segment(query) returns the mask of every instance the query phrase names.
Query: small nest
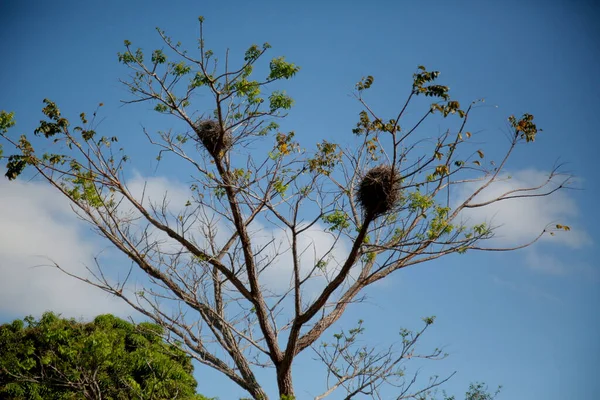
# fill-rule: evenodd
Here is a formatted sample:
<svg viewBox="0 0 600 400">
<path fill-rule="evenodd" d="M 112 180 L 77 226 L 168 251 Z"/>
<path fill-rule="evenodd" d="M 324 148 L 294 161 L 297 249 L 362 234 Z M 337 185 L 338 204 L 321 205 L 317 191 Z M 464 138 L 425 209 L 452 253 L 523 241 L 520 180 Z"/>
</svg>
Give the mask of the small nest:
<svg viewBox="0 0 600 400">
<path fill-rule="evenodd" d="M 366 215 L 374 217 L 384 214 L 392 210 L 401 198 L 401 190 L 400 177 L 396 169 L 392 170 L 392 166 L 380 165 L 369 170 L 365 175 L 360 183 L 357 194 L 357 200 L 361 206 Z"/>
<path fill-rule="evenodd" d="M 223 152 L 227 150 L 232 144 L 232 137 L 231 132 L 227 131 L 223 133 L 217 121 L 211 119 L 207 119 L 196 122 L 194 129 L 200 141 L 209 153 L 214 157 L 220 158 Z"/>
</svg>

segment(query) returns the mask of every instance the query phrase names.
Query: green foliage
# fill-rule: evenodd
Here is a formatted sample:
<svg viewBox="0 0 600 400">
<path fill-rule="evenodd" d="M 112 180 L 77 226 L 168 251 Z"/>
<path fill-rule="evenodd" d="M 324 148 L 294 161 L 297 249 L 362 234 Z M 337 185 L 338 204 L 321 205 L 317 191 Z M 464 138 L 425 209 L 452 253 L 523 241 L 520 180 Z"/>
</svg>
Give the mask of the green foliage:
<svg viewBox="0 0 600 400">
<path fill-rule="evenodd" d="M 427 71 L 424 66 L 419 66 L 417 70 L 421 71 L 413 74 L 413 94 L 418 95 L 422 94 L 429 97 L 437 97 L 447 101 L 451 98 L 448 93 L 449 89 L 447 86 L 434 84 L 426 85 L 425 84 L 435 81 L 439 75 L 439 71 Z"/>
<path fill-rule="evenodd" d="M 48 139 L 60 134 L 64 134 L 68 132 L 69 122 L 66 118 L 62 117 L 60 110 L 55 103 L 45 98 L 43 102 L 45 105 L 42 110 L 43 114 L 50 119 L 48 121 L 44 120 L 40 121 L 39 127 L 34 130 L 34 135 L 41 135 Z M 33 147 L 25 135 L 22 135 L 15 146 L 22 154 L 13 154 L 8 157 L 6 177 L 10 180 L 16 179 L 25 169 L 29 165 L 37 164 L 39 160 L 35 156 L 35 152 Z M 8 113 L 3 110 L 0 114 L 0 135 L 4 136 L 8 129 L 14 125 L 14 113 Z M 55 155 L 47 157 L 55 163 L 60 160 Z M 80 117 L 82 121 L 86 121 L 85 114 L 81 113 Z"/>
<path fill-rule="evenodd" d="M 0 112 L 0 136 L 2 136 L 7 133 L 8 129 L 14 126 L 16 122 L 14 118 L 14 112 L 7 112 L 3 110 L 1 111 Z M 3 155 L 3 148 L 1 144 L 0 145 L 0 159 Z"/>
<path fill-rule="evenodd" d="M 234 168 L 232 172 L 232 176 L 239 186 L 247 184 L 247 183 L 250 179 L 252 175 L 252 171 L 246 169 L 240 168 Z"/>
<path fill-rule="evenodd" d="M 284 57 L 278 57 L 272 59 L 269 66 L 270 72 L 268 78 L 269 80 L 288 79 L 294 76 L 298 72 L 300 68 L 294 64 L 286 62 Z"/>
<path fill-rule="evenodd" d="M 70 150 L 77 150 L 84 156 L 79 160 L 76 153 L 65 154 L 47 153 L 38 156 L 31 143 L 26 136 L 22 135 L 16 143 L 10 141 L 18 152 L 7 157 L 6 171 L 5 176 L 10 180 L 16 179 L 28 166 L 32 166 L 41 171 L 51 175 L 60 172 L 60 179 L 56 179 L 56 183 L 72 200 L 81 204 L 86 204 L 94 208 L 114 206 L 113 188 L 108 188 L 101 183 L 98 170 L 89 163 L 82 162 L 83 159 L 89 158 L 90 153 L 101 154 L 103 149 L 109 149 L 113 143 L 119 142 L 117 137 L 107 137 L 103 136 L 95 140 L 96 132 L 90 124 L 85 113 L 80 113 L 79 118 L 83 125 L 74 127 L 71 132 L 69 120 L 63 117 L 60 110 L 56 104 L 48 99 L 44 99 L 43 114 L 49 119 L 40 121 L 40 125 L 34 131 L 35 135 L 51 139 L 53 143 L 62 142 Z M 129 159 L 123 153 L 117 160 L 113 151 L 109 150 L 103 157 L 107 167 L 116 172 L 122 169 L 123 164 Z M 5 113 L 0 115 L 2 126 L 7 128 L 13 125 L 12 113 Z M 79 141 L 73 133 L 78 131 L 83 141 Z"/>
<path fill-rule="evenodd" d="M 244 61 L 248 63 L 251 63 L 255 61 L 259 58 L 262 53 L 262 52 L 257 45 L 253 45 L 245 51 Z"/>
<path fill-rule="evenodd" d="M 45 313 L 39 321 L 30 317 L 0 326 L 0 397 L 8 399 L 81 399 L 97 390 L 101 392 L 102 398 L 113 399 L 161 399 L 170 398 L 194 400 L 208 400 L 203 396 L 195 394 L 196 382 L 192 375 L 191 358 L 174 345 L 167 344 L 161 339 L 162 327 L 149 323 L 133 324 L 110 315 L 100 315 L 88 324 L 62 318 L 52 313 Z"/>
<path fill-rule="evenodd" d="M 162 103 L 157 103 L 154 108 L 154 110 L 160 113 L 164 113 L 168 111 L 169 109 L 169 107 Z"/>
<path fill-rule="evenodd" d="M 366 111 L 362 110 L 359 114 L 359 120 L 356 126 L 352 131 L 355 135 L 366 134 L 370 129 L 370 119 Z"/>
<path fill-rule="evenodd" d="M 321 259 L 316 263 L 315 267 L 321 270 L 321 271 L 325 271 L 327 267 L 328 263 L 326 260 Z"/>
<path fill-rule="evenodd" d="M 309 159 L 307 162 L 309 170 L 318 174 L 329 175 L 338 162 L 341 160 L 342 153 L 337 144 L 324 140 L 323 142 L 317 144 L 317 153 L 314 158 Z"/>
<path fill-rule="evenodd" d="M 350 225 L 349 218 L 347 214 L 341 210 L 336 210 L 330 214 L 322 216 L 322 220 L 329 225 L 329 230 L 332 231 L 342 230 L 348 228 Z"/>
<path fill-rule="evenodd" d="M 21 154 L 14 154 L 9 156 L 8 159 L 7 166 L 6 164 L 7 171 L 5 175 L 9 180 L 13 180 L 17 177 L 23 172 L 27 165 L 35 163 L 35 157 L 33 156 L 34 150 L 30 143 L 27 139 L 25 135 L 22 135 L 18 142 L 17 147 L 21 152 Z"/>
<path fill-rule="evenodd" d="M 473 232 L 479 236 L 485 236 L 491 234 L 491 228 L 485 223 L 480 223 L 482 224 L 475 225 L 473 228 Z"/>
<path fill-rule="evenodd" d="M 373 132 L 385 132 L 394 133 L 398 131 L 399 127 L 396 120 L 392 119 L 386 122 L 379 119 L 371 120 L 368 113 L 363 109 L 359 114 L 359 120 L 356 125 L 352 132 L 357 135 L 366 134 Z"/>
<path fill-rule="evenodd" d="M 448 215 L 450 208 L 448 207 L 434 206 L 433 217 L 429 225 L 429 229 L 427 233 L 429 239 L 431 240 L 436 239 L 441 236 L 447 234 L 451 233 L 454 228 L 454 226 L 448 222 Z"/>
<path fill-rule="evenodd" d="M 68 191 L 71 197 L 75 200 L 83 200 L 93 207 L 97 208 L 102 206 L 104 202 L 94 183 L 96 178 L 95 174 L 90 171 L 79 174 L 77 176 L 69 180 L 74 184 Z"/>
<path fill-rule="evenodd" d="M 265 136 L 271 132 L 276 130 L 279 128 L 279 124 L 273 121 L 272 121 L 267 124 L 267 125 L 263 127 L 258 131 L 257 136 Z"/>
<path fill-rule="evenodd" d="M 38 135 L 42 134 L 44 137 L 48 138 L 65 131 L 69 124 L 68 120 L 62 117 L 59 109 L 55 103 L 47 99 L 42 100 L 47 105 L 41 110 L 51 121 L 41 121 L 39 127 L 35 129 L 34 133 Z"/>
<path fill-rule="evenodd" d="M 191 88 L 195 88 L 206 85 L 210 84 L 214 78 L 210 75 L 206 75 L 200 72 L 196 72 L 196 73 L 190 82 L 190 84 Z"/>
<path fill-rule="evenodd" d="M 408 196 L 408 208 L 410 212 L 418 212 L 416 211 L 424 212 L 431 208 L 435 203 L 434 199 L 429 195 L 425 195 L 418 191 L 413 191 Z"/>
<path fill-rule="evenodd" d="M 432 103 L 431 108 L 431 112 L 437 112 L 435 111 L 441 112 L 444 117 L 446 117 L 451 114 L 458 114 L 462 119 L 465 115 L 465 112 L 460 109 L 460 103 L 457 101 L 449 101 L 445 104 Z"/>
<path fill-rule="evenodd" d="M 10 128 L 15 125 L 16 122 L 14 118 L 14 112 L 7 112 L 3 110 L 1 111 L 0 112 L 0 134 L 5 134 L 8 130 Z"/>
<path fill-rule="evenodd" d="M 470 384 L 468 391 L 465 394 L 465 400 L 493 400 L 497 397 L 501 390 L 501 387 L 498 387 L 496 391 L 492 393 L 488 391 L 488 387 L 483 383 L 478 382 Z M 456 396 L 449 396 L 445 395 L 443 400 L 456 400 Z"/>
<path fill-rule="evenodd" d="M 171 63 L 170 65 L 172 68 L 172 72 L 171 70 L 172 75 L 177 76 L 182 76 L 187 74 L 191 72 L 191 68 L 188 64 L 187 66 L 183 61 L 178 62 L 180 63 Z"/>
<path fill-rule="evenodd" d="M 152 54 L 152 56 L 151 61 L 155 64 L 162 64 L 166 62 L 167 58 L 163 52 L 164 51 L 156 49 Z"/>
<path fill-rule="evenodd" d="M 334 339 L 335 339 L 335 343 L 330 343 L 324 342 L 321 344 L 323 347 L 334 346 L 345 346 L 351 343 L 355 342 L 358 336 L 364 333 L 365 329 L 363 326 L 364 320 L 358 320 L 356 328 L 352 328 L 347 331 L 341 330 L 337 333 L 332 334 Z"/>
<path fill-rule="evenodd" d="M 139 63 L 143 63 L 144 57 L 143 51 L 139 48 L 132 52 L 130 48 L 132 43 L 128 40 L 124 40 L 124 44 L 128 51 L 122 53 L 118 53 L 118 61 L 126 65 Z"/>
<path fill-rule="evenodd" d="M 287 191 L 289 185 L 284 183 L 282 179 L 281 178 L 277 178 L 273 183 L 273 188 L 280 196 L 284 196 L 286 191 Z"/>
<path fill-rule="evenodd" d="M 372 85 L 374 81 L 374 77 L 369 75 L 369 76 L 362 78 L 361 81 L 356 84 L 356 88 L 359 92 L 370 88 Z"/>
<path fill-rule="evenodd" d="M 294 104 L 294 100 L 290 96 L 286 95 L 285 91 L 274 91 L 269 97 L 270 113 L 274 113 L 277 111 L 282 109 L 287 110 L 291 108 Z"/>
<path fill-rule="evenodd" d="M 232 85 L 235 92 L 238 97 L 245 97 L 250 104 L 260 104 L 265 100 L 260 97 L 261 92 L 260 85 L 256 80 L 250 81 L 244 78 L 238 81 Z"/>
</svg>

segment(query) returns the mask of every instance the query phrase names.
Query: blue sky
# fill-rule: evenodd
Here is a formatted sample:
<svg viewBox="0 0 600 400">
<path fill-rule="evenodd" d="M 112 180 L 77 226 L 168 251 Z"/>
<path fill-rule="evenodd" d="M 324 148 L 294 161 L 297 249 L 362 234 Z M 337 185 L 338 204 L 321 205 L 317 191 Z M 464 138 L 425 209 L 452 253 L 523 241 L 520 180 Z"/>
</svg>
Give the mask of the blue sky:
<svg viewBox="0 0 600 400">
<path fill-rule="evenodd" d="M 152 177 L 156 163 L 144 143 L 140 126 L 169 127 L 170 120 L 156 117 L 147 106 L 123 106 L 118 102 L 128 95 L 118 80 L 128 72 L 115 59 L 125 38 L 145 49 L 160 47 L 156 25 L 192 49 L 197 32 L 197 15 L 205 15 L 208 46 L 218 52 L 228 48 L 239 57 L 250 44 L 268 42 L 272 45 L 271 56 L 284 55 L 303 69 L 285 88 L 297 101 L 284 127 L 295 130 L 305 146 L 324 138 L 344 142 L 355 122 L 360 105 L 350 96 L 354 83 L 367 74 L 376 77 L 370 102 L 383 111 L 396 109 L 410 88 L 412 74 L 420 64 L 442 72 L 440 80 L 450 86 L 452 95 L 465 104 L 479 98 L 487 99 L 471 123 L 486 136 L 482 147 L 492 154 L 501 151 L 507 115 L 531 112 L 544 130 L 534 144 L 516 152 L 509 171 L 525 182 L 537 173 L 548 171 L 557 160 L 567 162 L 565 169 L 577 175 L 578 190 L 569 191 L 517 213 L 512 209 L 498 211 L 498 222 L 506 222 L 504 237 L 508 241 L 556 218 L 573 228 L 569 238 L 542 241 L 532 248 L 512 253 L 477 253 L 455 256 L 401 271 L 369 292 L 369 301 L 349 310 L 340 327 L 364 318 L 369 340 L 391 343 L 400 327 L 418 328 L 421 316 L 439 316 L 424 343 L 434 346 L 444 345 L 451 356 L 446 360 L 426 365 L 425 374 L 459 372 L 445 387 L 451 393 L 463 393 L 471 380 L 504 386 L 502 400 L 592 398 L 600 392 L 598 373 L 600 325 L 600 273 L 596 248 L 598 223 L 597 149 L 600 144 L 596 130 L 600 126 L 599 25 L 600 8 L 591 1 L 460 1 L 452 2 L 386 1 L 367 3 L 348 1 L 312 2 L 225 2 L 179 1 L 170 6 L 163 2 L 37 2 L 3 2 L 0 6 L 0 36 L 4 53 L 0 83 L 0 109 L 16 111 L 16 133 L 31 132 L 41 117 L 42 98 L 49 97 L 71 116 L 93 111 L 99 102 L 104 102 L 102 130 L 122 137 L 122 144 L 131 151 L 137 173 Z M 0 181 L 0 239 L 0 269 L 5 283 L 0 298 L 0 322 L 44 311 L 40 307 L 48 304 L 67 315 L 90 315 L 101 312 L 125 312 L 118 303 L 47 271 L 32 270 L 37 255 L 57 258 L 77 266 L 103 243 L 70 217 L 68 208 L 44 186 L 32 181 L 13 184 Z M 226 399 L 243 394 L 206 369 L 196 369 L 201 393 Z M 310 398 L 311 380 L 322 378 L 304 358 L 294 370 L 305 386 L 296 389 L 300 398 Z M 177 182 L 177 172 L 164 164 L 155 174 Z"/>
</svg>

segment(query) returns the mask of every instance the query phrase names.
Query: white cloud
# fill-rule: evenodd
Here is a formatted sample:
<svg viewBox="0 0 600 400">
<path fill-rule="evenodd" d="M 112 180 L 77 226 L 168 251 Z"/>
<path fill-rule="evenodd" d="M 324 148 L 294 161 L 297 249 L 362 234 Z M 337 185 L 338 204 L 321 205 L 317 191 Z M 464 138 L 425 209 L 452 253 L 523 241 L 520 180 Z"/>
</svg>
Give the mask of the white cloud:
<svg viewBox="0 0 600 400">
<path fill-rule="evenodd" d="M 162 207 L 164 203 L 165 209 L 166 217 L 170 225 L 175 225 L 176 216 L 184 210 L 186 202 L 190 199 L 190 191 L 186 186 L 179 182 L 162 177 L 144 177 L 136 172 L 131 180 L 127 181 L 126 186 L 130 194 L 152 214 L 156 217 L 156 214 L 160 215 L 159 221 L 163 222 Z M 163 232 L 150 226 L 147 231 L 152 239 L 160 243 L 159 247 L 161 251 L 173 253 L 180 251 L 182 246 Z M 119 210 L 122 215 L 130 214 L 136 218 L 138 222 L 131 222 L 132 232 L 136 227 L 141 231 L 147 228 L 148 222 L 128 201 L 123 201 Z M 205 244 L 205 240 L 201 240 L 200 246 Z M 156 213 L 151 212 L 153 208 L 156 209 Z M 188 234 L 192 234 L 196 232 L 188 232 Z"/>
<path fill-rule="evenodd" d="M 31 268 L 36 265 L 48 264 L 48 257 L 73 273 L 86 275 L 85 265 L 91 265 L 93 256 L 108 244 L 91 234 L 87 226 L 76 219 L 66 200 L 47 184 L 40 182 L 9 182 L 4 179 L 0 181 L 0 219 L 3 228 L 0 232 L 0 272 L 4 278 L 0 282 L 0 312 L 18 315 L 38 314 L 48 309 L 74 316 L 84 315 L 89 316 L 104 312 L 110 312 L 124 315 L 132 313 L 128 306 L 100 291 L 50 268 Z M 567 191 L 560 191 L 549 197 L 501 201 L 490 206 L 467 210 L 462 216 L 472 224 L 487 221 L 499 226 L 493 245 L 508 246 L 523 243 L 534 237 L 549 223 L 560 223 L 572 226 L 571 232 L 558 233 L 555 237 L 546 236 L 543 240 L 575 248 L 592 243 L 589 234 L 577 228 L 578 208 Z M 306 276 L 322 256 L 330 251 L 328 267 L 305 287 L 306 295 L 314 294 L 325 284 L 325 276 L 333 274 L 347 254 L 349 245 L 343 241 L 336 243 L 333 235 L 320 224 L 316 224 L 299 236 L 299 246 L 301 253 L 301 275 Z M 261 276 L 261 283 L 273 291 L 280 292 L 289 288 L 293 275 L 289 232 L 256 221 L 251 224 L 252 238 L 256 247 L 268 245 L 267 253 L 273 254 L 278 250 L 280 254 Z M 190 190 L 183 184 L 161 177 L 144 178 L 138 174 L 128 181 L 129 190 L 140 200 L 145 185 L 145 204 L 161 202 L 166 192 L 169 202 L 168 210 L 175 214 L 185 206 Z M 527 170 L 514 173 L 512 179 L 498 182 L 480 195 L 476 200 L 484 201 L 514 188 L 535 185 L 545 180 L 545 175 L 540 171 Z M 525 262 L 533 269 L 553 274 L 563 274 L 566 270 L 565 265 L 551 254 L 528 251 Z M 218 222 L 217 227 L 220 233 L 217 241 L 223 243 L 230 231 L 223 222 Z M 462 188 L 462 193 L 456 193 L 458 199 L 476 187 L 471 185 Z M 201 232 L 197 232 L 198 240 L 202 242 Z"/>
<path fill-rule="evenodd" d="M 128 181 L 127 186 L 130 192 L 135 198 L 146 206 L 150 204 L 161 204 L 166 194 L 166 198 L 168 205 L 168 209 L 177 211 L 182 209 L 189 198 L 189 191 L 187 187 L 180 183 L 163 177 L 152 177 L 146 178 L 137 173 L 135 173 L 133 178 Z"/>
<path fill-rule="evenodd" d="M 559 224 L 571 226 L 571 232 L 557 232 L 555 236 L 545 235 L 541 240 L 549 243 L 563 245 L 573 248 L 578 248 L 592 244 L 591 237 L 577 226 L 579 211 L 576 203 L 567 190 L 563 189 L 545 197 L 524 198 L 505 200 L 486 206 L 463 211 L 462 217 L 469 220 L 471 224 L 486 222 L 498 227 L 492 244 L 498 246 L 512 246 L 525 243 L 533 239 L 549 224 Z M 548 174 L 537 170 L 524 170 L 513 173 L 510 179 L 505 176 L 482 192 L 474 199 L 474 203 L 490 200 L 508 191 L 525 187 L 535 187 L 546 181 Z M 480 185 L 474 184 L 469 184 L 462 187 L 458 195 L 458 199 L 464 199 L 466 195 L 471 193 Z"/>
<path fill-rule="evenodd" d="M 326 284 L 326 276 L 331 277 L 339 268 L 339 263 L 344 261 L 349 250 L 347 244 L 342 241 L 336 242 L 335 236 L 322 225 L 317 223 L 298 236 L 298 247 L 300 255 L 300 273 L 303 278 L 313 273 L 312 277 L 303 286 L 304 301 L 308 301 Z M 291 231 L 270 224 L 263 224 L 256 219 L 248 226 L 255 252 L 261 249 L 255 260 L 264 260 L 265 255 L 271 262 L 260 275 L 260 284 L 268 290 L 281 294 L 291 287 L 293 276 L 293 267 L 291 251 Z M 167 193 L 168 212 L 175 215 L 183 210 L 190 195 L 189 189 L 181 183 L 161 177 L 145 178 L 138 174 L 128 182 L 127 186 L 136 199 L 140 200 L 144 192 L 144 205 L 162 203 L 165 193 Z M 221 247 L 229 238 L 232 231 L 231 223 L 225 221 L 213 211 L 204 208 L 204 221 L 209 220 L 214 223 L 213 227 L 216 231 L 216 244 Z M 162 241 L 161 250 L 178 250 L 182 247 L 162 233 L 152 229 L 154 238 Z M 195 241 L 200 247 L 208 246 L 208 241 L 199 230 L 191 229 L 186 233 L 194 236 Z M 327 267 L 322 270 L 313 271 L 314 266 L 322 257 L 327 263 Z M 258 267 L 262 268 L 266 264 L 258 262 Z"/>
<path fill-rule="evenodd" d="M 325 227 L 318 223 L 298 235 L 298 247 L 300 262 L 300 277 L 305 278 L 313 271 L 313 276 L 304 287 L 307 295 L 313 295 L 324 285 L 326 276 L 330 278 L 340 268 L 340 263 L 344 262 L 349 250 L 347 244 L 342 241 L 336 242 L 335 237 L 332 233 L 327 231 Z M 270 229 L 258 223 L 252 223 L 252 231 L 259 233 L 253 236 L 255 246 L 259 247 L 271 243 L 268 248 L 271 255 L 279 254 L 261 276 L 261 283 L 271 290 L 278 291 L 286 290 L 291 286 L 293 278 L 293 261 L 291 251 L 291 231 L 280 229 Z M 322 269 L 313 270 L 318 261 L 323 260 L 328 264 Z"/>
<path fill-rule="evenodd" d="M 77 220 L 65 198 L 44 182 L 26 182 L 19 180 L 10 183 L 3 176 L 0 180 L 0 277 L 0 313 L 16 317 L 22 317 L 29 314 L 38 315 L 47 310 L 57 312 L 69 317 L 89 317 L 102 313 L 112 313 L 123 316 L 131 314 L 131 310 L 126 304 L 102 291 L 66 275 L 55 268 L 44 266 L 34 267 L 51 264 L 50 259 L 58 263 L 64 268 L 76 274 L 87 275 L 85 265 L 91 265 L 93 256 L 101 249 L 85 224 Z"/>
</svg>

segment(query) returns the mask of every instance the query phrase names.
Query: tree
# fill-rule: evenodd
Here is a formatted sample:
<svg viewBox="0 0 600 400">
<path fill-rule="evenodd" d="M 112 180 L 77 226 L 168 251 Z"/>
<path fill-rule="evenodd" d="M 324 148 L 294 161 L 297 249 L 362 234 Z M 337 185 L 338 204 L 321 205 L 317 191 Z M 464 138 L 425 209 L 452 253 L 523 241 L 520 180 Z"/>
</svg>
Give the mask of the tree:
<svg viewBox="0 0 600 400">
<path fill-rule="evenodd" d="M 489 221 L 468 221 L 464 212 L 517 198 L 546 196 L 567 187 L 569 178 L 555 168 L 539 186 L 518 188 L 489 198 L 494 183 L 508 178 L 503 172 L 515 147 L 532 143 L 539 131 L 532 115 L 510 116 L 507 150 L 497 162 L 486 162 L 483 150 L 471 147 L 468 120 L 478 101 L 464 107 L 451 97 L 447 86 L 437 83 L 439 72 L 418 66 L 404 102 L 392 116 L 383 116 L 365 98 L 375 79 L 369 75 L 356 85 L 355 96 L 361 108 L 349 147 L 324 139 L 312 152 L 302 148 L 293 131 L 283 132 L 277 123 L 293 105 L 293 100 L 279 85 L 299 72 L 299 67 L 281 57 L 272 58 L 267 66 L 260 63 L 271 45 L 251 45 L 235 67 L 228 50 L 221 62 L 205 44 L 201 16 L 198 55 L 191 54 L 158 29 L 168 51 L 155 50 L 148 56 L 127 41 L 119 59 L 132 73 L 123 83 L 134 97 L 124 103 L 150 103 L 157 112 L 178 121 L 174 130 L 153 132 L 144 128 L 144 133 L 157 152 L 157 160 L 177 160 L 182 179 L 191 179 L 185 204 L 171 204 L 166 193 L 162 199 L 149 199 L 144 193 L 136 194 L 127 184 L 126 167 L 130 161 L 123 149 L 115 150 L 119 138 L 97 135 L 97 109 L 92 118 L 83 113 L 74 127 L 54 102 L 45 99 L 44 119 L 33 134 L 53 143 L 51 152 L 39 154 L 27 136 L 11 137 L 6 131 L 14 122 L 12 114 L 2 114 L 3 140 L 15 149 L 8 157 L 6 177 L 16 179 L 28 166 L 71 201 L 78 215 L 131 260 L 133 266 L 148 278 L 143 288 L 106 276 L 101 262 L 94 277 L 77 277 L 118 297 L 166 329 L 199 362 L 222 373 L 258 400 L 268 396 L 255 374 L 255 366 L 275 368 L 280 398 L 293 398 L 292 364 L 297 355 L 313 347 L 327 366 L 331 380 L 327 392 L 345 387 L 349 398 L 358 393 L 376 395 L 380 386 L 395 377 L 407 385 L 412 381 L 395 369 L 413 354 L 391 352 L 372 365 L 359 350 L 352 359 L 338 356 L 348 350 L 341 335 L 325 353 L 317 341 L 343 314 L 365 288 L 399 270 L 455 253 L 514 250 L 534 244 L 542 235 L 569 228 L 563 225 L 549 225 L 529 242 L 513 247 L 497 248 L 490 244 L 495 228 Z M 280 291 L 266 284 L 269 272 L 290 265 L 289 287 Z M 311 256 L 305 238 L 316 230 L 330 238 L 327 250 Z M 453 127 L 434 138 L 418 135 L 428 120 L 438 118 Z M 210 94 L 211 104 L 195 105 L 200 91 Z M 340 374 L 336 359 L 349 365 L 351 374 Z M 411 121 L 405 111 L 414 112 L 424 106 L 419 118 Z M 350 249 L 341 256 L 335 250 L 345 244 Z M 442 383 L 437 380 L 422 393 Z M 266 232 L 273 232 L 267 240 L 260 236 Z M 413 390 L 401 396 L 417 396 Z M 265 152 L 257 143 L 268 144 Z M 434 351 L 430 358 L 441 356 Z"/>
<path fill-rule="evenodd" d="M 474 383 L 469 386 L 468 390 L 465 394 L 465 400 L 494 400 L 499 393 L 501 388 L 498 388 L 493 394 L 489 392 L 487 386 L 482 383 Z M 445 395 L 443 400 L 455 400 L 454 396 L 449 397 Z"/>
<path fill-rule="evenodd" d="M 165 343 L 162 339 L 162 328 L 156 324 L 142 323 L 135 325 L 111 315 L 102 315 L 87 323 L 78 322 L 72 319 L 63 319 L 49 311 L 38 320 L 30 317 L 0 326 L 0 393 L 2 398 L 15 399 L 155 399 L 168 399 L 206 400 L 203 396 L 195 394 L 196 382 L 192 375 L 192 359 L 176 346 Z"/>
</svg>

